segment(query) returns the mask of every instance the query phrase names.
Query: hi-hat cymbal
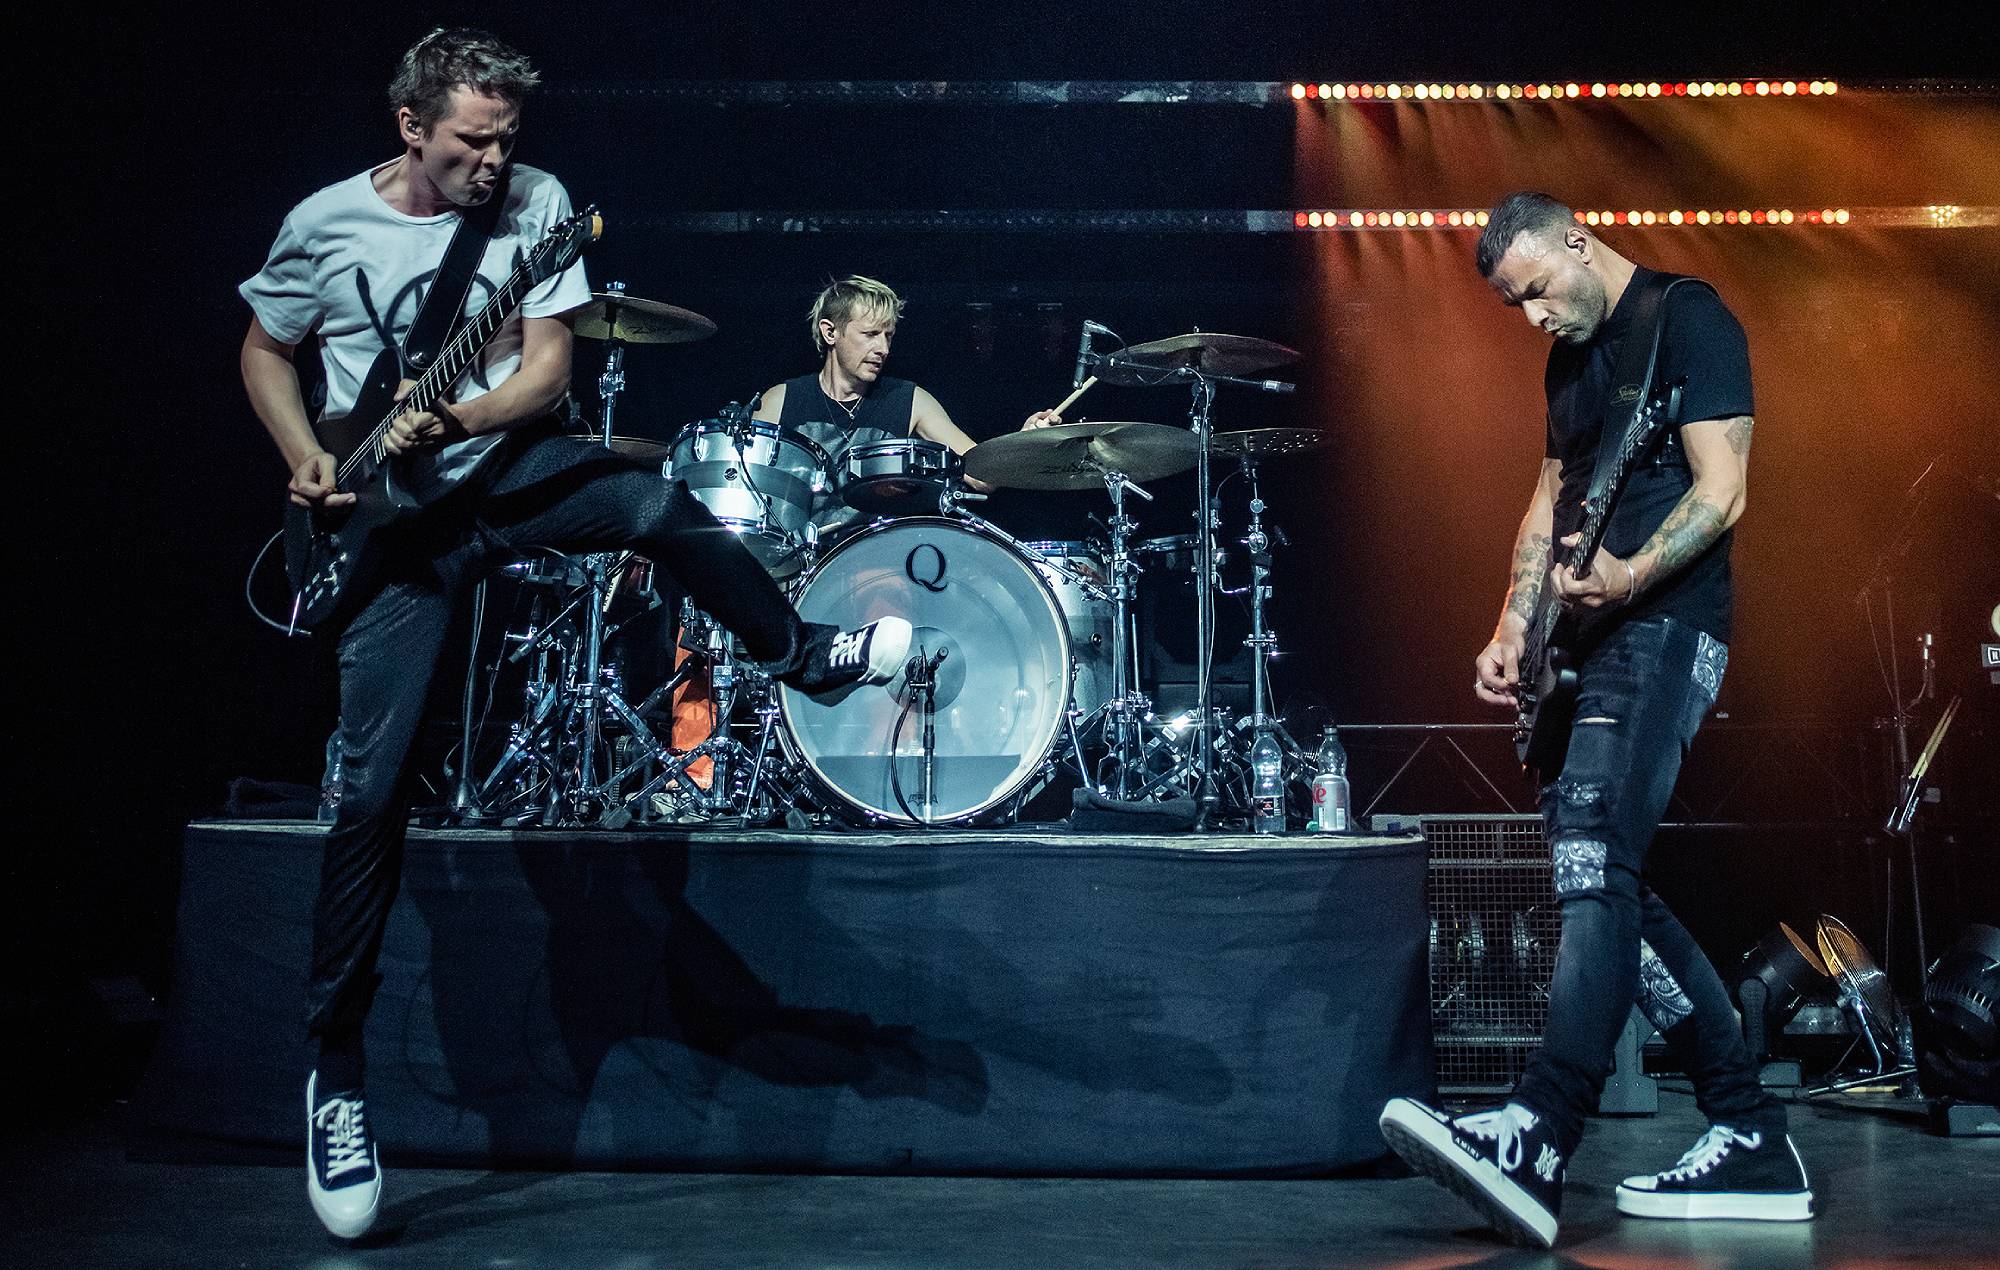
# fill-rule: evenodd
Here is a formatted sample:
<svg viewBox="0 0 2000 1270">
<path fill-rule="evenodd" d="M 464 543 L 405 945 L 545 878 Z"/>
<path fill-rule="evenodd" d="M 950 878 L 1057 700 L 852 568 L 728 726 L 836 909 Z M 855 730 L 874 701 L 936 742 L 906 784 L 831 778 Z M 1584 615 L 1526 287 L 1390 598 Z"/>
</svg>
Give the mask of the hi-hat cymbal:
<svg viewBox="0 0 2000 1270">
<path fill-rule="evenodd" d="M 713 335 L 718 327 L 711 319 L 678 306 L 619 293 L 594 292 L 591 303 L 577 311 L 572 333 L 579 337 L 596 340 L 616 339 L 627 343 L 670 344 L 696 341 Z"/>
<path fill-rule="evenodd" d="M 1002 435 L 975 446 L 963 456 L 963 473 L 968 477 L 1001 487 L 1055 491 L 1094 488 L 1103 484 L 1103 471 L 1118 471 L 1134 481 L 1153 480 L 1193 468 L 1200 447 L 1192 434 L 1183 429 L 1142 422 L 1088 422 L 1054 426 Z"/>
<path fill-rule="evenodd" d="M 1236 457 L 1260 458 L 1304 453 L 1318 448 L 1326 443 L 1326 435 L 1314 429 L 1274 427 L 1217 433 L 1211 437 L 1210 453 Z"/>
<path fill-rule="evenodd" d="M 1095 362 L 1094 371 L 1104 383 L 1132 386 L 1146 386 L 1162 382 L 1164 377 L 1188 367 L 1210 374 L 1245 376 L 1294 362 L 1301 354 L 1288 347 L 1262 338 L 1199 331 L 1128 346 Z"/>
<path fill-rule="evenodd" d="M 648 463 L 665 461 L 671 449 L 669 445 L 652 439 L 627 436 L 614 436 L 610 439 L 609 448 L 620 455 Z M 585 434 L 574 434 L 578 439 L 599 445 L 604 445 L 604 439 L 601 435 Z"/>
</svg>

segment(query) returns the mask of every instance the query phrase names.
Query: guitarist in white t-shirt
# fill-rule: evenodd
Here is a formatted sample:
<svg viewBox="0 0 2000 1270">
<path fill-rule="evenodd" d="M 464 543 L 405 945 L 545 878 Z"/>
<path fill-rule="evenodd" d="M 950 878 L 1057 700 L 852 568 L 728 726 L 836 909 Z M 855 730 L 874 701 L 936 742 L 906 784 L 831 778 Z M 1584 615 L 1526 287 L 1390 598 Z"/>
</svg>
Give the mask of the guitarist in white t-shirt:
<svg viewBox="0 0 2000 1270">
<path fill-rule="evenodd" d="M 483 31 L 438 30 L 405 53 L 389 92 L 403 155 L 310 196 L 288 215 L 263 269 L 240 288 L 253 313 L 240 358 L 246 394 L 286 463 L 291 501 L 322 538 L 372 521 L 390 477 L 418 508 L 367 533 L 372 567 L 339 587 L 344 601 L 329 631 L 338 637 L 344 796 L 326 840 L 308 987 L 308 1029 L 316 1055 L 307 1086 L 309 1196 L 322 1223 L 344 1239 L 367 1232 L 379 1210 L 382 1176 L 365 1110 L 362 1032 L 376 986 L 375 962 L 398 883 L 410 797 L 409 753 L 450 619 L 471 579 L 513 551 L 531 546 L 573 553 L 634 549 L 660 565 L 782 681 L 817 696 L 890 679 L 907 651 L 910 624 L 892 616 L 851 632 L 804 623 L 754 558 L 680 483 L 556 428 L 549 414 L 570 385 L 571 315 L 591 298 L 579 263 L 518 294 L 546 236 L 570 214 L 567 194 L 552 176 L 510 162 L 526 96 L 539 80 L 526 58 Z M 409 389 L 427 408 L 397 409 L 400 349 L 461 223 L 502 199 L 459 306 L 469 337 L 485 341 L 441 394 Z M 343 485 L 360 470 L 330 447 L 339 418 L 380 395 L 378 480 Z M 309 421 L 293 359 L 304 340 L 316 339 L 327 382 L 327 409 L 317 426 Z M 353 454 L 377 455 L 372 439 Z"/>
</svg>

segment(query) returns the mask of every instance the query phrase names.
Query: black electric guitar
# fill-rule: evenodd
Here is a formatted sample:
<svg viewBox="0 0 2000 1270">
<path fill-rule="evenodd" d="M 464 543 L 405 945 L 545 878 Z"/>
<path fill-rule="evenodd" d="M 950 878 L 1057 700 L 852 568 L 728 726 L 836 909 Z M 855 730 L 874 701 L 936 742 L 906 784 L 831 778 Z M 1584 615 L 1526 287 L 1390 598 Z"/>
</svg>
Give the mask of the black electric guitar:
<svg viewBox="0 0 2000 1270">
<path fill-rule="evenodd" d="M 536 286 L 570 267 L 602 233 L 603 222 L 593 206 L 554 225 L 486 304 L 452 336 L 428 368 L 413 381 L 404 378 L 399 350 L 386 347 L 373 363 L 351 412 L 341 417 L 323 417 L 313 428 L 320 445 L 337 458 L 337 489 L 357 496 L 353 505 L 330 510 L 287 505 L 284 523 L 284 552 L 288 577 L 295 593 L 290 625 L 296 634 L 343 616 L 361 598 L 379 563 L 382 530 L 419 512 L 472 474 L 468 470 L 447 483 L 436 479 L 437 451 L 390 457 L 384 447 L 391 424 L 402 412 L 428 410 L 439 402 Z M 430 479 L 413 489 L 418 464 Z"/>
<path fill-rule="evenodd" d="M 1580 622 L 1557 600 L 1554 587 L 1545 579 L 1529 622 L 1516 693 L 1518 711 L 1514 739 L 1521 763 L 1547 781 L 1555 778 L 1566 756 L 1579 682 L 1576 653 Z M 1578 582 L 1586 578 L 1608 525 L 1610 513 L 1636 460 L 1654 443 L 1666 421 L 1677 416 L 1682 383 L 1671 384 L 1665 397 L 1650 396 L 1633 416 L 1615 461 L 1600 471 L 1583 504 L 1580 538 L 1559 563 Z"/>
</svg>

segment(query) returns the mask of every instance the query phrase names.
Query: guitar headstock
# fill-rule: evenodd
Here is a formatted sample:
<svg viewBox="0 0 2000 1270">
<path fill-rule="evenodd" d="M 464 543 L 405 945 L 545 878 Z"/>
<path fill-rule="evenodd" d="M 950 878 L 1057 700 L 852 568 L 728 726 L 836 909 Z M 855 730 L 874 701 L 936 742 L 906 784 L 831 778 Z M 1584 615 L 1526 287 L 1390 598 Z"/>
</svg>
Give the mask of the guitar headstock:
<svg viewBox="0 0 2000 1270">
<path fill-rule="evenodd" d="M 600 238 L 604 229 L 604 220 L 594 204 L 554 225 L 526 261 L 532 283 L 538 284 L 574 265 L 584 250 Z"/>
</svg>

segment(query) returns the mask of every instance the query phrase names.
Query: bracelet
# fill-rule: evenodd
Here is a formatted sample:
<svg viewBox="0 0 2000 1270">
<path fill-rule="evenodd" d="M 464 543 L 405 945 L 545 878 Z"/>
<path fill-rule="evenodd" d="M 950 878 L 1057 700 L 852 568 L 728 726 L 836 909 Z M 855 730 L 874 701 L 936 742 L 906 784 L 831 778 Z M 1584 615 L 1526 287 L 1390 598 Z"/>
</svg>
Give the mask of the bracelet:
<svg viewBox="0 0 2000 1270">
<path fill-rule="evenodd" d="M 1628 573 L 1628 592 L 1621 603 L 1629 605 L 1636 595 L 1637 588 L 1636 573 L 1629 559 L 1620 559 Z"/>
</svg>

